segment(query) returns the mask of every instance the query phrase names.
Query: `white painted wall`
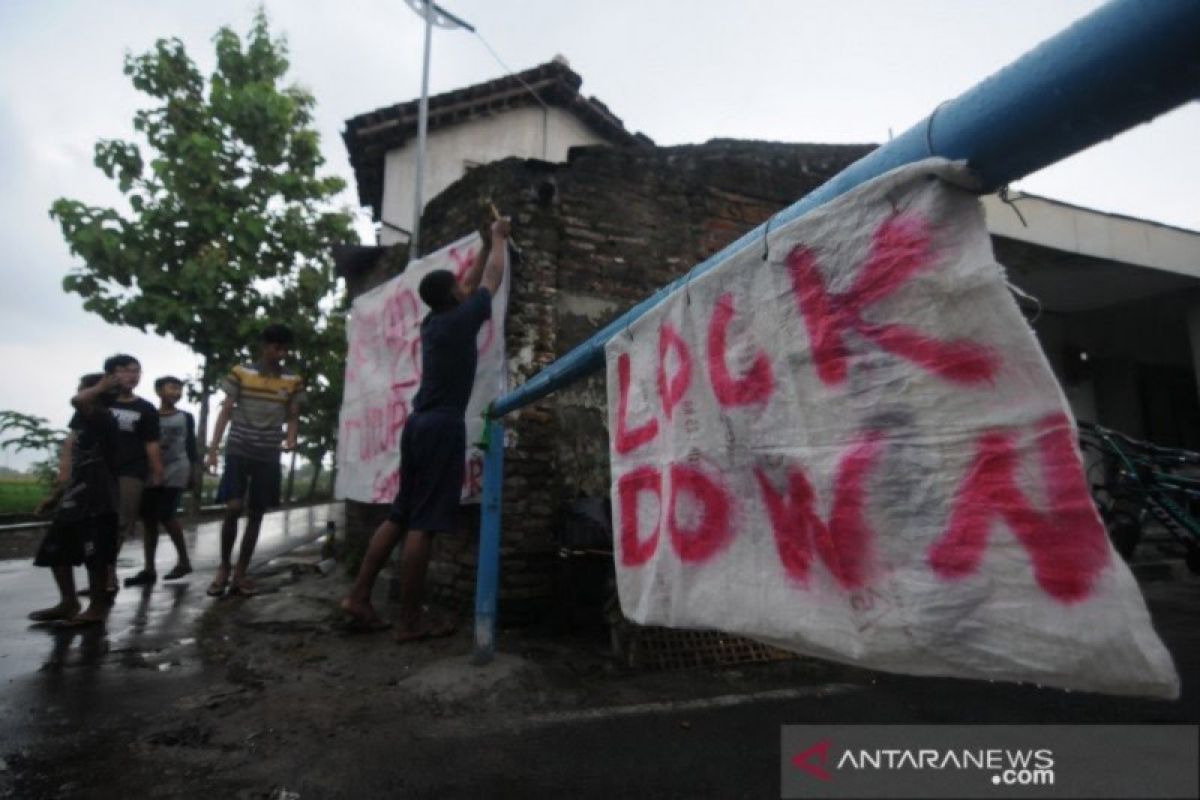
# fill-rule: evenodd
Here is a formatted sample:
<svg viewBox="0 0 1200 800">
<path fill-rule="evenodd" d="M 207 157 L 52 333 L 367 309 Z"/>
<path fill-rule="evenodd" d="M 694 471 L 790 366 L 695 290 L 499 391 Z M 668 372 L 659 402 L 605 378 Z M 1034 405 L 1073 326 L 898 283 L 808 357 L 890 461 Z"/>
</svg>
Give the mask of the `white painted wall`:
<svg viewBox="0 0 1200 800">
<path fill-rule="evenodd" d="M 605 144 L 605 140 L 588 128 L 573 115 L 556 107 L 546 110 L 538 106 L 516 108 L 431 132 L 428 138 L 423 193 L 423 199 L 426 203 L 464 175 L 468 161 L 481 164 L 509 157 L 536 158 L 554 162 L 565 161 L 568 148 L 582 145 Z M 407 230 L 412 228 L 415 174 L 416 140 L 415 134 L 403 147 L 389 151 L 386 157 L 382 209 L 382 219 Z M 381 244 L 394 244 L 407 238 L 384 226 L 381 236 Z"/>
<path fill-rule="evenodd" d="M 994 194 L 983 198 L 989 232 L 1009 238 L 1085 255 L 1146 267 L 1151 267 L 1192 277 L 1200 277 L 1200 233 L 1076 207 L 1033 196 L 1015 193 L 1012 198 L 1029 226 L 1023 225 L 1015 212 Z"/>
</svg>

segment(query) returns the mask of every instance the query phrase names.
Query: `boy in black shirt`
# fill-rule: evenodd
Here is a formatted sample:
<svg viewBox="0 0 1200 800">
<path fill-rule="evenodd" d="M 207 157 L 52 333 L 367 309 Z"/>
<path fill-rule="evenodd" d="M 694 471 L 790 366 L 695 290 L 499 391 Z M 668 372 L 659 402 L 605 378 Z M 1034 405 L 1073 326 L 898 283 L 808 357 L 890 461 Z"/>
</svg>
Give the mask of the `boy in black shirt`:
<svg viewBox="0 0 1200 800">
<path fill-rule="evenodd" d="M 428 626 L 421 621 L 421 602 L 434 532 L 454 529 L 461 495 L 466 443 L 464 416 L 474 382 L 477 359 L 477 333 L 490 316 L 492 298 L 503 277 L 510 223 L 504 218 L 492 223 L 490 247 L 481 248 L 478 258 L 459 283 L 450 271 L 436 270 L 422 278 L 418 293 L 431 310 L 421 324 L 422 377 L 413 405 L 414 413 L 408 418 L 401 435 L 400 487 L 388 519 L 375 530 L 352 590 L 340 605 L 358 627 L 369 630 L 386 627 L 370 603 L 371 591 L 380 570 L 400 537 L 405 537 L 401 560 L 401 599 L 394 637 L 400 643 L 453 633 L 453 625 Z"/>
<path fill-rule="evenodd" d="M 154 405 L 132 393 L 142 378 L 140 361 L 131 355 L 119 354 L 106 359 L 103 370 L 117 378 L 118 395 L 110 410 L 118 425 L 116 469 L 120 499 L 117 545 L 118 553 L 126 537 L 131 535 L 141 510 L 142 496 L 145 486 L 160 486 L 165 478 L 159 443 L 160 432 L 158 411 Z M 107 586 L 108 593 L 116 593 L 118 586 L 114 561 Z"/>
<path fill-rule="evenodd" d="M 117 422 L 108 410 L 116 395 L 118 379 L 115 375 L 95 373 L 83 376 L 72 402 L 77 412 L 71 421 L 70 456 L 63 461 L 70 473 L 58 490 L 39 507 L 39 511 L 57 503 L 52 524 L 35 557 L 35 566 L 50 567 L 60 593 L 59 605 L 30 613 L 29 618 L 36 622 L 61 621 L 64 625 L 79 626 L 103 623 L 107 615 L 109 600 L 104 589 L 110 567 L 115 563 L 118 497 L 115 473 L 117 442 Z M 87 566 L 91 599 L 87 610 L 81 613 L 75 589 L 73 568 L 81 563 Z"/>
</svg>

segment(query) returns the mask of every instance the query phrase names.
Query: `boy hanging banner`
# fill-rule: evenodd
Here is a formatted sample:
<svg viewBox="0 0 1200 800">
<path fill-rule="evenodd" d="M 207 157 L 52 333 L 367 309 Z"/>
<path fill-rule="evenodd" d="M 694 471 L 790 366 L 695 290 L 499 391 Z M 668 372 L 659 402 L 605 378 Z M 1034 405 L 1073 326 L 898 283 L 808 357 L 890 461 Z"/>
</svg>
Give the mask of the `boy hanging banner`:
<svg viewBox="0 0 1200 800">
<path fill-rule="evenodd" d="M 338 440 L 336 497 L 369 503 L 391 503 L 399 487 L 399 440 L 420 383 L 421 371 L 420 324 L 429 310 L 418 294 L 419 283 L 427 273 L 440 269 L 449 270 L 460 278 L 474 262 L 481 246 L 480 235 L 474 233 L 408 265 L 403 273 L 353 300 L 348 330 L 348 352 Z M 509 278 L 507 274 L 493 299 L 491 319 L 485 323 L 478 336 L 479 353 L 473 390 L 466 414 L 467 457 L 464 467 L 463 502 L 478 502 L 482 484 L 482 452 L 473 444 L 482 438 L 482 412 L 506 387 L 504 323 L 507 305 Z"/>
<path fill-rule="evenodd" d="M 1111 546 L 1088 492 L 1067 404 L 1034 337 L 1008 292 L 975 197 L 953 185 L 967 182 L 963 167 L 936 159 L 895 170 L 776 230 L 767 239 L 678 290 L 606 345 L 618 591 L 625 614 L 638 623 L 725 630 L 803 653 L 894 672 L 1027 681 L 1073 689 L 1177 697 L 1179 677 L 1154 629 L 1136 583 Z"/>
</svg>

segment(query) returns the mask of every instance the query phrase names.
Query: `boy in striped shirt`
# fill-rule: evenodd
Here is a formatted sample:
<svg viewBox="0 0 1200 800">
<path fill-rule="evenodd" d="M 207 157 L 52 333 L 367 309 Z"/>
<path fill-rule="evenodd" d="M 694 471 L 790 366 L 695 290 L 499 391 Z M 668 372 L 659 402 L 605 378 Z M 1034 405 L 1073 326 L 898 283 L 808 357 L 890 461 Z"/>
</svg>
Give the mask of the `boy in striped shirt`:
<svg viewBox="0 0 1200 800">
<path fill-rule="evenodd" d="M 220 385 L 226 396 L 219 411 L 205 466 L 215 472 L 219 445 L 228 425 L 229 430 L 224 469 L 216 498 L 227 505 L 221 533 L 221 563 L 207 593 L 219 597 L 228 587 L 232 593 L 248 595 L 255 593 L 253 585 L 246 576 L 265 511 L 279 505 L 281 480 L 280 452 L 293 450 L 296 445 L 299 409 L 304 394 L 302 378 L 282 367 L 293 341 L 292 331 L 284 325 L 276 323 L 269 326 L 262 332 L 260 358 L 256 364 L 235 367 Z M 239 518 L 244 507 L 249 513 L 236 567 L 231 564 Z M 286 434 L 281 431 L 286 422 Z"/>
</svg>

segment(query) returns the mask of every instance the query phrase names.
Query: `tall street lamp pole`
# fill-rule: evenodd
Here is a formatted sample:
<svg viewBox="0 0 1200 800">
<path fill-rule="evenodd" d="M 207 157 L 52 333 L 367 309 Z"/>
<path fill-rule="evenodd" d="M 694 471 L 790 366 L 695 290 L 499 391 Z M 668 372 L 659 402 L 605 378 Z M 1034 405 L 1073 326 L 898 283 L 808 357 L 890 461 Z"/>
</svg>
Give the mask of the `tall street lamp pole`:
<svg viewBox="0 0 1200 800">
<path fill-rule="evenodd" d="M 419 250 L 420 221 L 423 205 L 423 186 L 425 167 L 428 118 L 428 88 L 432 31 L 434 25 L 447 29 L 461 28 L 474 33 L 474 27 L 429 0 L 406 0 L 409 6 L 424 18 L 425 22 L 422 86 L 419 104 L 418 135 L 415 176 L 413 221 L 409 245 L 409 261 L 416 260 Z"/>
</svg>

